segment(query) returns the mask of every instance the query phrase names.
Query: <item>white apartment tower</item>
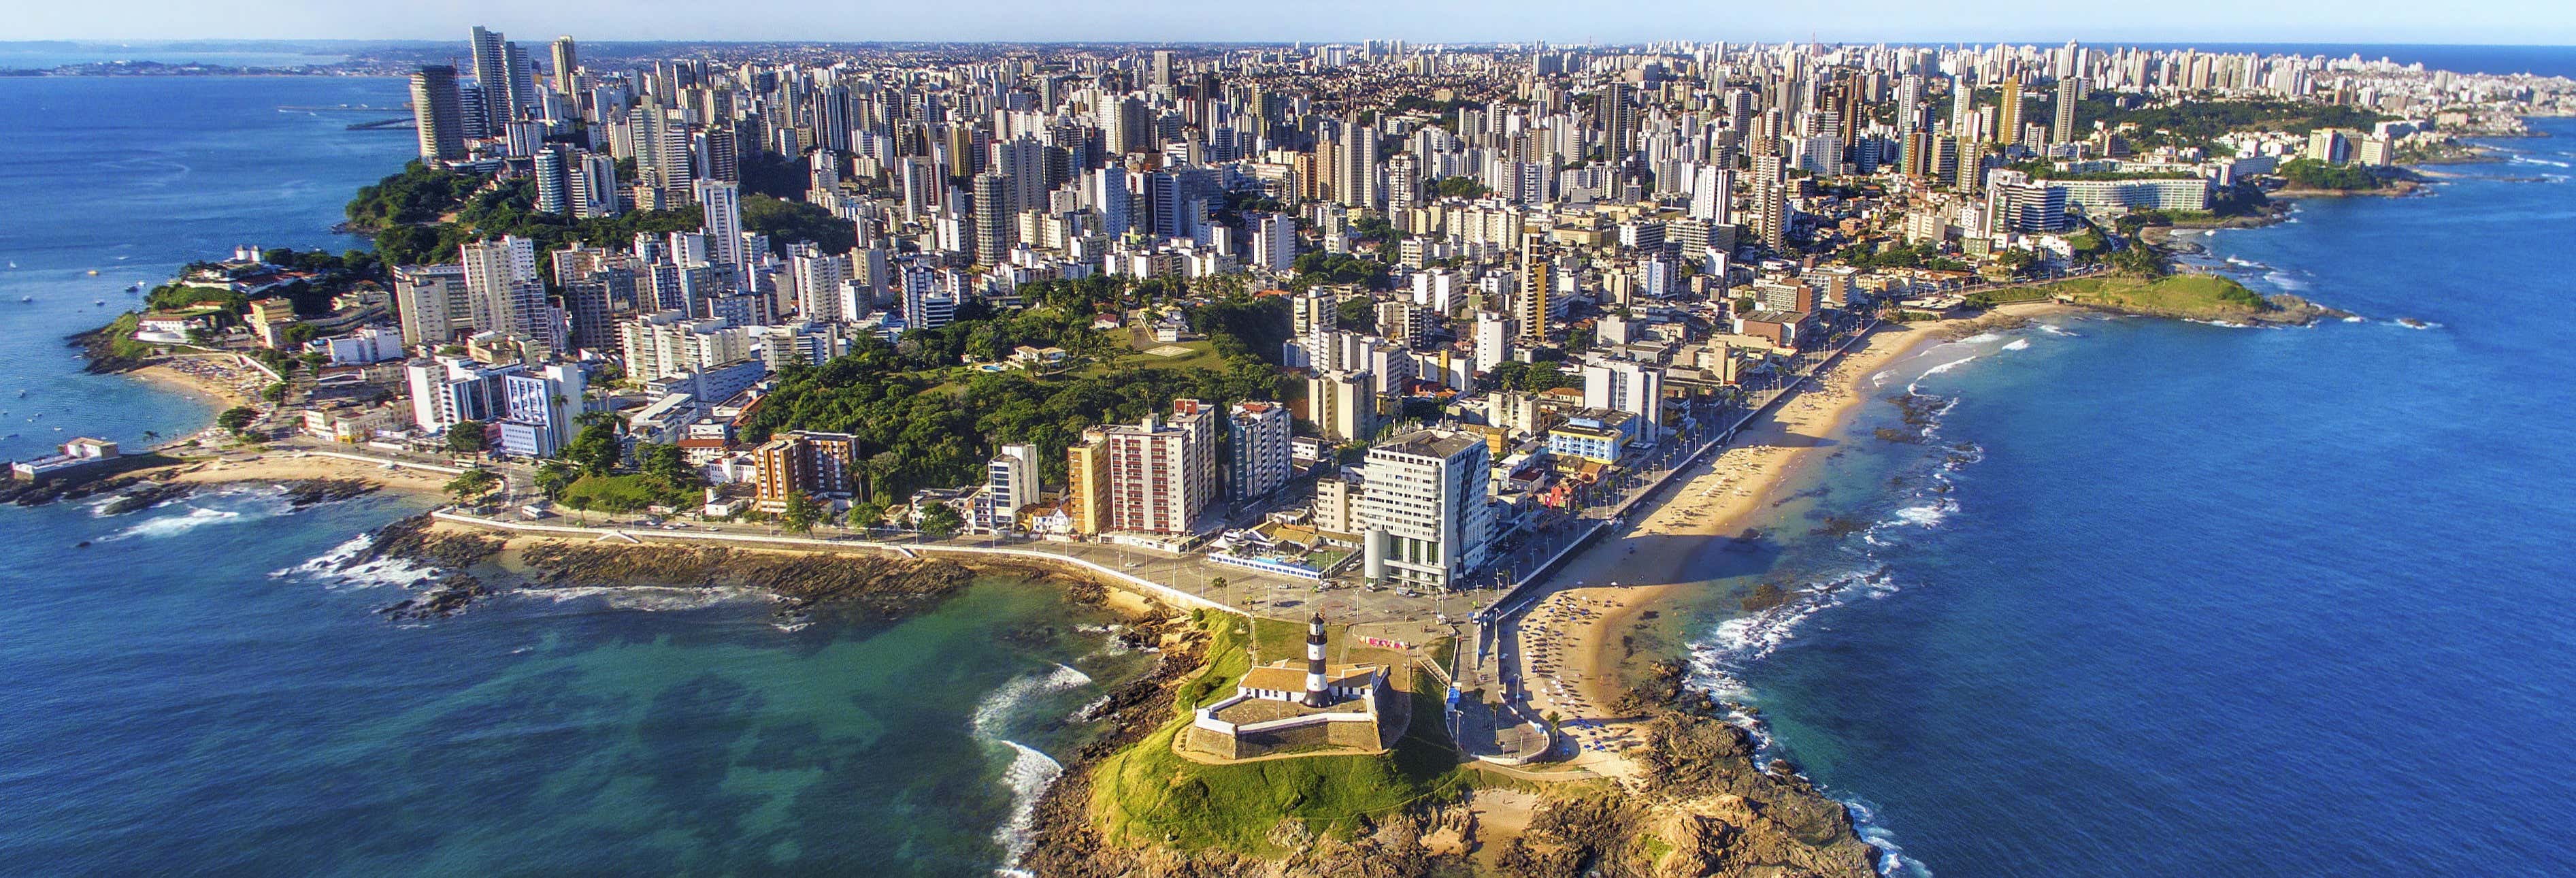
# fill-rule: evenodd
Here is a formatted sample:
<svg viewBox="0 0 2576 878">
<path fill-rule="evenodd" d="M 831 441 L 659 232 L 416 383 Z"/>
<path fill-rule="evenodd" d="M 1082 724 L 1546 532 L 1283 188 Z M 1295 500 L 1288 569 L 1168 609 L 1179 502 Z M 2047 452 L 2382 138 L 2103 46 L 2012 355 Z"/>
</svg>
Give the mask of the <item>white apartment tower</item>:
<svg viewBox="0 0 2576 878">
<path fill-rule="evenodd" d="M 1357 524 L 1362 528 L 1366 576 L 1374 582 L 1407 584 L 1432 588 L 1452 588 L 1485 564 L 1491 514 L 1488 508 L 1490 459 L 1486 442 L 1476 434 L 1425 429 L 1409 433 L 1370 449 Z"/>
</svg>

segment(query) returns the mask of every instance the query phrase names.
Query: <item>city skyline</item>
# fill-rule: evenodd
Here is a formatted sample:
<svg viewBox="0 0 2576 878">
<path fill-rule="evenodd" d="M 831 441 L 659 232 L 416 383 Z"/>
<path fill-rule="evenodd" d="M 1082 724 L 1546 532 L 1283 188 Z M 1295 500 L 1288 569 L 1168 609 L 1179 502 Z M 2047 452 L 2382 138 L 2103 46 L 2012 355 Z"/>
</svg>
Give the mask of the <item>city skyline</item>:
<svg viewBox="0 0 2576 878">
<path fill-rule="evenodd" d="M 2015 11 L 2008 21 L 1985 17 L 1967 20 L 1938 6 L 1867 0 L 1822 23 L 1798 9 L 1734 9 L 1699 21 L 1671 5 L 1625 2 L 1579 9 L 1551 4 L 1442 2 L 1407 4 L 1332 2 L 1305 5 L 1293 16 L 1253 16 L 1221 7 L 1164 0 L 1125 4 L 1113 11 L 1016 0 L 980 0 L 971 4 L 831 4 L 806 0 L 753 3 L 752 13 L 710 18 L 683 14 L 695 8 L 667 2 L 607 3 L 594 0 L 538 6 L 482 2 L 404 8 L 352 6 L 303 0 L 193 4 L 146 0 L 118 7 L 48 6 L 21 11 L 7 40 L 443 39 L 461 15 L 513 30 L 579 33 L 603 41 L 656 41 L 1329 42 L 1368 39 L 1462 42 L 1530 41 L 1628 43 L 1658 40 L 1879 43 L 2020 42 L 2041 41 L 2250 43 L 2249 33 L 2271 43 L 2546 46 L 2576 44 L 2576 8 L 2529 2 L 2489 3 L 2474 16 L 2418 4 L 2301 2 L 2254 7 L 2203 0 L 2113 8 L 2073 6 Z"/>
</svg>

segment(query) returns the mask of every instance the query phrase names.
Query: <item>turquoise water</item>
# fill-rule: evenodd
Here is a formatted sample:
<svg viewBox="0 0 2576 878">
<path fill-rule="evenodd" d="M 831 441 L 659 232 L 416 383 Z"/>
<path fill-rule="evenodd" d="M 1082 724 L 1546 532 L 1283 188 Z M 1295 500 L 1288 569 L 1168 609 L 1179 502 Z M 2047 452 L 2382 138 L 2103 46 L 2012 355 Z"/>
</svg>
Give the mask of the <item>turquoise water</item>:
<svg viewBox="0 0 2576 878">
<path fill-rule="evenodd" d="M 394 624 L 372 612 L 405 594 L 385 579 L 323 575 L 315 561 L 352 549 L 354 535 L 420 509 L 418 502 L 381 496 L 293 511 L 268 489 L 249 487 L 201 495 L 128 516 L 99 518 L 86 503 L 0 513 L 0 874 L 124 874 L 163 872 L 398 874 L 794 873 L 988 875 L 1020 844 L 1019 811 L 1091 729 L 1068 718 L 1149 660 L 1110 648 L 1102 614 L 1025 583 L 985 582 L 930 612 L 901 622 L 780 625 L 759 596 L 661 590 L 501 596 L 445 621 Z M 408 135 L 342 131 L 347 120 L 275 112 L 279 104 L 399 103 L 393 79 L 0 79 L 0 204 L 1 283 L 0 408 L 8 411 L 0 455 L 24 456 L 60 440 L 50 426 L 128 440 L 201 427 L 210 408 L 118 377 L 82 375 L 60 336 L 96 325 L 125 304 L 122 288 L 240 243 L 342 249 L 355 243 L 328 232 L 348 191 L 397 167 L 413 152 Z"/>
<path fill-rule="evenodd" d="M 2569 635 L 2576 531 L 2576 395 L 2568 277 L 2576 274 L 2575 122 L 2542 121 L 2554 139 L 2505 141 L 2513 161 L 2457 167 L 2431 198 L 2305 201 L 2290 224 L 2207 236 L 2211 263 L 2262 289 L 2295 292 L 2367 318 L 2302 329 L 2266 330 L 2080 315 L 1934 348 L 1882 375 L 1882 396 L 1913 387 L 1946 405 L 1926 445 L 1889 445 L 1871 431 L 1904 426 L 1893 403 L 1873 403 L 1801 489 L 1765 551 L 1712 556 L 1709 572 L 1736 586 L 1769 580 L 1815 590 L 1795 607 L 1743 621 L 1703 608 L 1693 631 L 1703 680 L 1759 706 L 1775 749 L 1858 807 L 1900 871 L 1947 875 L 2480 875 L 2576 873 L 2559 831 L 2576 796 L 2565 755 L 2576 747 L 2576 636 Z M 1831 515 L 1869 524 L 1848 537 L 1814 533 Z"/>
</svg>

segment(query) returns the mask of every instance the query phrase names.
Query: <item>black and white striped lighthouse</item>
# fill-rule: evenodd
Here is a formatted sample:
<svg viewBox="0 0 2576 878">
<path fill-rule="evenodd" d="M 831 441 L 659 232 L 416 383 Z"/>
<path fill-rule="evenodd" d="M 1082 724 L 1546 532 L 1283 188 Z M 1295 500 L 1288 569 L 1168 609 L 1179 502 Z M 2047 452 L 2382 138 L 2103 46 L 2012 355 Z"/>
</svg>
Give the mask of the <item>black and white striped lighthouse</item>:
<svg viewBox="0 0 2576 878">
<path fill-rule="evenodd" d="M 1323 707 L 1328 703 L 1326 694 L 1327 678 L 1325 622 L 1318 611 L 1311 619 L 1307 647 L 1308 666 L 1304 704 L 1309 707 Z"/>
</svg>

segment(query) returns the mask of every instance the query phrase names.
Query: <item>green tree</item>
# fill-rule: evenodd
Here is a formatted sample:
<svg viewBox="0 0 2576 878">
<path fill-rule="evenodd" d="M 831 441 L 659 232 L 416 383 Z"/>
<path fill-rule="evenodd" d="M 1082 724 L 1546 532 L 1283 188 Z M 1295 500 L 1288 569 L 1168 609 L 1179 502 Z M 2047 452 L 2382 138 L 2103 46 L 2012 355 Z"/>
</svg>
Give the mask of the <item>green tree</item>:
<svg viewBox="0 0 2576 878">
<path fill-rule="evenodd" d="M 780 523 L 786 530 L 801 534 L 810 534 L 824 513 L 823 509 L 801 490 L 791 490 L 785 500 L 785 506 L 780 516 Z"/>
<path fill-rule="evenodd" d="M 261 391 L 262 398 L 274 404 L 283 403 L 289 390 L 289 385 L 282 381 L 269 383 Z"/>
<path fill-rule="evenodd" d="M 603 419 L 586 424 L 566 448 L 563 455 L 587 474 L 607 476 L 622 462 L 623 454 L 622 444 L 611 423 Z"/>
<path fill-rule="evenodd" d="M 243 433 L 258 417 L 258 413 L 255 409 L 245 406 L 237 406 L 224 411 L 217 416 L 216 422 L 218 426 L 238 434 Z"/>
<path fill-rule="evenodd" d="M 873 500 L 860 500 L 852 503 L 847 513 L 846 522 L 848 527 L 855 530 L 864 530 L 881 523 L 887 508 L 886 504 Z"/>
<path fill-rule="evenodd" d="M 550 460 L 541 464 L 536 470 L 532 478 L 534 485 L 549 499 L 556 498 L 579 477 L 580 471 L 564 460 Z"/>
<path fill-rule="evenodd" d="M 964 520 L 952 507 L 944 503 L 937 503 L 922 512 L 919 527 L 920 533 L 935 538 L 944 538 L 955 535 L 964 527 Z"/>
<path fill-rule="evenodd" d="M 450 451 L 461 454 L 480 454 L 488 450 L 488 440 L 485 423 L 478 421 L 468 420 L 458 422 L 448 428 L 445 441 L 447 447 Z"/>
<path fill-rule="evenodd" d="M 502 484 L 500 477 L 490 471 L 481 469 L 469 469 L 458 475 L 445 484 L 444 490 L 459 502 L 469 504 L 497 490 Z"/>
</svg>

